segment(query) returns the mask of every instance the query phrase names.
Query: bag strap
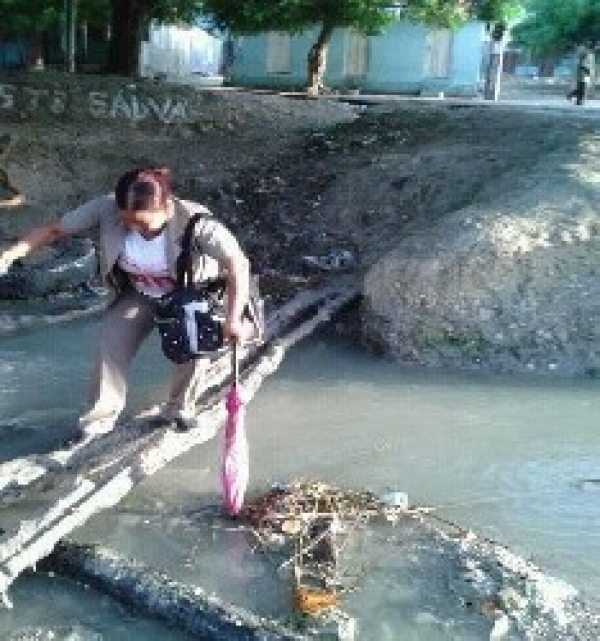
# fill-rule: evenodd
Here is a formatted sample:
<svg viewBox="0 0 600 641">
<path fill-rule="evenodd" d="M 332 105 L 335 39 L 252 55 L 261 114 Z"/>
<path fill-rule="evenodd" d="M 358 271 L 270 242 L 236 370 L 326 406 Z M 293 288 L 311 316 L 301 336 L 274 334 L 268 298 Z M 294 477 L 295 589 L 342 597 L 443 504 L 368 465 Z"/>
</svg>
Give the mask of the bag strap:
<svg viewBox="0 0 600 641">
<path fill-rule="evenodd" d="M 188 221 L 185 228 L 180 242 L 181 250 L 176 262 L 176 285 L 177 289 L 185 289 L 194 285 L 192 251 L 195 225 L 206 215 L 200 212 L 193 215 Z M 211 294 L 224 293 L 226 286 L 226 279 L 220 275 L 203 281 L 202 288 L 206 293 Z"/>
<path fill-rule="evenodd" d="M 205 216 L 201 213 L 195 213 L 189 220 L 184 230 L 181 241 L 181 251 L 176 262 L 176 280 L 177 288 L 181 289 L 193 284 L 192 242 L 194 233 L 195 226 L 200 219 Z"/>
</svg>

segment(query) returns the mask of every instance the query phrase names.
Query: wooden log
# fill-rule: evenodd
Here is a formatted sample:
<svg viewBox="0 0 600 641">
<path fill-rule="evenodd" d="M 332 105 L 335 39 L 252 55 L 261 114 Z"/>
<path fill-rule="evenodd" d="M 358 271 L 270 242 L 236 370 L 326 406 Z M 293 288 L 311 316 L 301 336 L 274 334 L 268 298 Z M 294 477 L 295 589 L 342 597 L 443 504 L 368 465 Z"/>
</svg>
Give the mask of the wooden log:
<svg viewBox="0 0 600 641">
<path fill-rule="evenodd" d="M 241 608 L 229 604 L 215 596 L 208 595 L 202 588 L 177 582 L 165 574 L 154 570 L 139 562 L 130 559 L 116 552 L 97 546 L 86 546 L 62 541 L 43 564 L 43 569 L 59 573 L 90 585 L 147 615 L 153 616 L 201 639 L 221 641 L 255 640 L 299 640 L 307 637 L 286 628 L 279 623 L 256 615 Z"/>
<path fill-rule="evenodd" d="M 192 447 L 213 437 L 226 420 L 222 393 L 214 395 L 213 402 L 200 413 L 201 423 L 199 427 L 184 433 L 166 429 L 149 430 L 144 420 L 139 420 L 93 443 L 76 444 L 61 456 L 34 457 L 25 461 L 31 465 L 27 473 L 22 466 L 19 480 L 27 485 L 5 487 L 2 497 L 12 505 L 9 514 L 2 514 L 2 527 L 4 531 L 0 537 L 0 594 L 5 594 L 13 581 L 25 570 L 50 553 L 59 540 L 101 510 L 115 505 L 137 484 Z M 310 333 L 322 323 L 327 321 L 344 305 L 358 295 L 354 289 L 329 289 L 321 291 L 320 295 L 303 293 L 289 304 L 290 314 L 279 312 L 270 323 L 269 335 L 275 337 L 245 370 L 242 376 L 243 396 L 247 402 L 256 393 L 265 377 L 276 371 L 287 349 Z M 226 379 L 230 373 L 220 369 L 212 382 Z M 306 319 L 299 323 L 299 314 Z"/>
</svg>

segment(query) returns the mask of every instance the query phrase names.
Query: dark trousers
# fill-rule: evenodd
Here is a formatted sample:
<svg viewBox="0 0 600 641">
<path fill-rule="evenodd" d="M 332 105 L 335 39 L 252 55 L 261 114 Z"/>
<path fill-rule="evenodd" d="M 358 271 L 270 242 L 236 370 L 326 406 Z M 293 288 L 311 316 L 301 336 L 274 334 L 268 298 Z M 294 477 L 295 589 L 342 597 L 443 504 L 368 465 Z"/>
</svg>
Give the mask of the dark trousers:
<svg viewBox="0 0 600 641">
<path fill-rule="evenodd" d="M 583 82 L 577 82 L 575 89 L 570 92 L 567 96 L 569 100 L 576 96 L 576 105 L 582 105 L 585 99 L 587 88 L 587 83 Z"/>
</svg>

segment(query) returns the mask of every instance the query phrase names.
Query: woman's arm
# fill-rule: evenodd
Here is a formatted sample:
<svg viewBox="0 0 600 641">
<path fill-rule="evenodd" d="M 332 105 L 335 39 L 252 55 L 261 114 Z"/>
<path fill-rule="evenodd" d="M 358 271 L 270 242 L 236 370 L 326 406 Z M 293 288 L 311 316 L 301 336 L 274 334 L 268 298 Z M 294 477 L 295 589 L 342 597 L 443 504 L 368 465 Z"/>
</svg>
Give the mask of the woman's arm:
<svg viewBox="0 0 600 641">
<path fill-rule="evenodd" d="M 58 221 L 53 221 L 33 228 L 27 232 L 14 244 L 5 250 L 0 255 L 0 273 L 5 273 L 15 261 L 24 257 L 33 251 L 37 249 L 55 242 L 64 236 Z"/>
<path fill-rule="evenodd" d="M 242 314 L 245 306 L 248 300 L 249 292 L 250 271 L 249 262 L 243 253 L 239 252 L 233 257 L 225 259 L 221 261 L 222 266 L 227 274 L 227 304 L 226 317 L 224 329 L 225 337 L 227 339 L 239 340 L 243 338 L 242 333 Z"/>
<path fill-rule="evenodd" d="M 242 315 L 249 298 L 250 280 L 250 265 L 236 238 L 219 222 L 207 215 L 196 223 L 194 228 L 195 238 L 195 249 L 216 260 L 219 266 L 219 271 L 225 273 L 226 277 L 227 305 L 224 329 L 225 339 L 240 341 L 244 339 L 244 325 L 242 321 Z M 186 206 L 195 206 L 195 204 L 186 202 Z M 210 213 L 203 207 L 200 211 L 205 210 Z"/>
</svg>

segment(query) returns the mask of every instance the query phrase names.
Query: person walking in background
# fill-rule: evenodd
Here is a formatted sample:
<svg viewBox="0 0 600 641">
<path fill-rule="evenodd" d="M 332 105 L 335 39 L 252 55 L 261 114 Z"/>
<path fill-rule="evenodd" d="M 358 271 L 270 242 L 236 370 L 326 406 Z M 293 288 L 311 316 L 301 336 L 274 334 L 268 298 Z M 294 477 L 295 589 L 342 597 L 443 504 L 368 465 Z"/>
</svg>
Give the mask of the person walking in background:
<svg viewBox="0 0 600 641">
<path fill-rule="evenodd" d="M 226 340 L 239 341 L 243 332 L 241 320 L 249 289 L 249 263 L 234 236 L 201 205 L 176 198 L 171 194 L 169 169 L 165 168 L 146 167 L 126 172 L 117 182 L 114 194 L 104 195 L 85 203 L 56 220 L 34 228 L 13 245 L 0 254 L 0 272 L 6 273 L 14 262 L 35 250 L 69 235 L 99 232 L 100 272 L 114 296 L 100 323 L 88 408 L 79 420 L 80 435 L 89 438 L 111 431 L 125 405 L 127 370 L 141 343 L 154 328 L 155 299 L 173 290 L 175 285 L 176 261 L 180 251 L 179 242 L 189 220 L 196 213 L 207 214 L 194 226 L 193 247 L 193 276 L 196 283 L 223 273 L 227 282 L 227 305 L 224 334 Z M 162 411 L 163 421 L 174 423 L 180 430 L 195 427 L 195 403 L 198 386 L 202 381 L 206 361 L 199 358 L 174 367 L 169 398 Z"/>
<path fill-rule="evenodd" d="M 567 95 L 567 99 L 571 101 L 574 98 L 576 98 L 576 105 L 583 105 L 588 92 L 589 87 L 591 80 L 591 65 L 589 59 L 590 54 L 584 49 L 579 52 L 577 62 L 575 73 L 575 88 Z"/>
</svg>

